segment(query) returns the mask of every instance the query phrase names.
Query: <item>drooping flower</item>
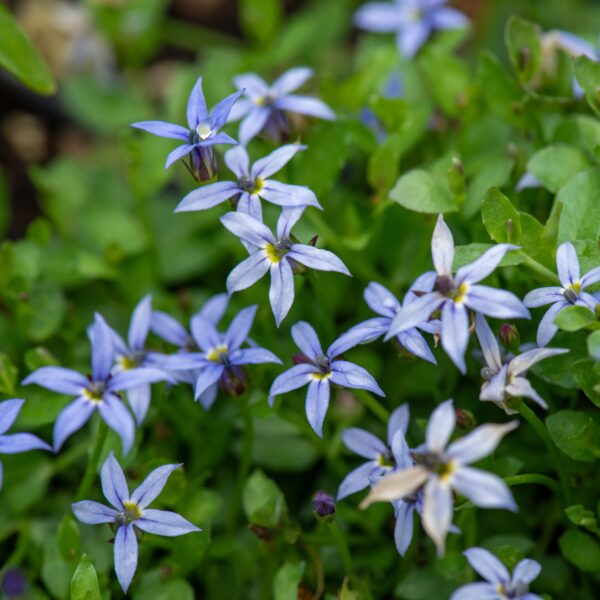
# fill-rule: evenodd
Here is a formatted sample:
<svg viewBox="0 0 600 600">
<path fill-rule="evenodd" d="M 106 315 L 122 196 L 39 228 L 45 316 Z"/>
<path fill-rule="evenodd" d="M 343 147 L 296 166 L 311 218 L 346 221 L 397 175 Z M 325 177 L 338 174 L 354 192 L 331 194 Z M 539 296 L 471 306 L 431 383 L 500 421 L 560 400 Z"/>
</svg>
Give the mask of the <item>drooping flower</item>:
<svg viewBox="0 0 600 600">
<path fill-rule="evenodd" d="M 141 368 L 149 368 L 160 372 L 160 355 L 145 348 L 146 341 L 150 330 L 150 324 L 152 312 L 151 296 L 146 296 L 141 300 L 133 311 L 128 332 L 127 344 L 120 335 L 113 330 L 116 355 L 116 365 L 113 369 L 113 374 Z M 147 413 L 151 397 L 151 388 L 150 383 L 144 383 L 136 387 L 128 388 L 127 393 L 127 398 L 138 424 L 142 423 Z M 164 373 L 164 381 L 172 380 L 169 374 Z"/>
<path fill-rule="evenodd" d="M 454 242 L 451 232 L 440 213 L 433 235 L 431 247 L 433 261 L 436 272 L 428 272 L 422 276 L 421 281 L 426 293 L 407 305 L 396 315 L 386 336 L 386 340 L 424 322 L 438 309 L 441 313 L 441 323 L 440 330 L 442 347 L 462 373 L 467 372 L 464 356 L 469 339 L 469 310 L 497 318 L 530 318 L 529 312 L 518 298 L 510 292 L 481 285 L 478 283 L 492 273 L 507 252 L 519 247 L 509 244 L 498 244 L 488 250 L 474 262 L 462 267 L 453 276 Z"/>
<path fill-rule="evenodd" d="M 467 584 L 456 590 L 449 600 L 543 600 L 540 596 L 529 592 L 529 585 L 539 574 L 541 570 L 540 564 L 531 559 L 521 560 L 515 567 L 511 576 L 505 565 L 493 554 L 481 547 L 472 547 L 463 553 L 473 569 L 486 581 Z"/>
<path fill-rule="evenodd" d="M 172 537 L 200 531 L 200 529 L 175 512 L 147 508 L 160 494 L 172 472 L 183 465 L 179 464 L 164 465 L 152 471 L 140 485 L 130 494 L 123 470 L 111 452 L 101 468 L 101 478 L 103 493 L 113 508 L 91 500 L 85 500 L 72 504 L 72 510 L 78 520 L 86 524 L 110 524 L 116 531 L 114 542 L 114 564 L 117 578 L 124 592 L 127 592 L 136 570 L 138 559 L 138 540 L 136 530 L 157 535 Z"/>
<path fill-rule="evenodd" d="M 278 376 L 274 381 L 269 392 L 269 405 L 273 405 L 276 396 L 308 385 L 306 400 L 306 416 L 315 433 L 321 437 L 323 425 L 330 399 L 330 385 L 335 384 L 342 387 L 368 390 L 381 396 L 385 395 L 373 377 L 363 368 L 355 364 L 339 358 L 340 354 L 357 344 L 346 338 L 342 345 L 339 340 L 332 343 L 325 353 L 313 328 L 307 322 L 298 322 L 291 329 L 292 338 L 302 353 L 301 362 Z"/>
<path fill-rule="evenodd" d="M 304 208 L 283 209 L 277 224 L 276 237 L 267 226 L 248 215 L 239 212 L 226 214 L 220 219 L 225 227 L 244 242 L 251 255 L 233 269 L 227 278 L 226 284 L 229 294 L 248 288 L 265 275 L 269 270 L 271 278 L 269 298 L 277 326 L 281 323 L 291 308 L 294 298 L 294 269 L 298 269 L 298 265 L 317 270 L 338 272 L 350 276 L 350 273 L 342 261 L 331 252 L 308 245 L 295 243 L 291 236 L 291 230 L 302 214 Z"/>
<path fill-rule="evenodd" d="M 210 409 L 216 398 L 219 386 L 232 396 L 243 393 L 246 383 L 246 375 L 243 365 L 267 363 L 282 363 L 271 351 L 256 346 L 245 348 L 241 347 L 247 340 L 258 306 L 254 305 L 241 310 L 231 322 L 225 334 L 219 333 L 213 323 L 201 315 L 195 315 L 191 320 L 191 330 L 193 339 L 200 351 L 180 352 L 165 359 L 161 366 L 169 370 L 181 370 L 191 372 L 195 378 L 195 399 L 200 401 L 206 410 Z"/>
<path fill-rule="evenodd" d="M 421 490 L 423 495 L 421 516 L 425 531 L 436 544 L 439 555 L 444 553 L 445 540 L 451 524 L 453 509 L 453 490 L 465 496 L 475 505 L 484 508 L 503 508 L 516 511 L 517 507 L 509 489 L 499 476 L 468 466 L 493 452 L 504 435 L 518 427 L 518 422 L 514 421 L 504 424 L 489 424 L 480 426 L 462 438 L 447 445 L 457 422 L 452 400 L 447 400 L 437 407 L 432 414 L 427 427 L 425 443 L 410 452 L 416 465 L 393 472 L 378 481 L 360 506 L 364 509 L 373 502 L 392 501 L 412 496 Z"/>
<path fill-rule="evenodd" d="M 28 433 L 21 433 L 5 434 L 15 421 L 25 401 L 22 399 L 11 399 L 0 402 L 0 454 L 15 454 L 38 449 L 51 451 L 52 449 L 48 444 L 35 435 Z M 0 489 L 2 488 L 3 482 L 3 467 L 0 461 Z"/>
<path fill-rule="evenodd" d="M 537 346 L 546 346 L 558 331 L 558 327 L 554 322 L 556 317 L 563 309 L 574 305 L 588 307 L 593 313 L 599 301 L 592 295 L 583 290 L 589 286 L 600 281 L 600 267 L 596 267 L 581 277 L 579 262 L 574 246 L 569 242 L 564 242 L 558 248 L 556 254 L 557 273 L 561 286 L 555 286 L 539 288 L 528 293 L 523 300 L 526 307 L 534 308 L 552 304 L 539 323 L 537 334 Z"/>
<path fill-rule="evenodd" d="M 53 444 L 56 451 L 60 449 L 66 439 L 84 425 L 95 411 L 99 412 L 102 420 L 121 437 L 124 455 L 128 452 L 134 440 L 135 430 L 134 421 L 117 393 L 144 385 L 166 380 L 164 371 L 153 368 L 140 367 L 111 374 L 116 352 L 114 337 L 114 333 L 99 314 L 96 314 L 94 323 L 91 329 L 92 363 L 92 375 L 87 377 L 76 371 L 67 368 L 50 366 L 42 367 L 32 373 L 23 381 L 23 385 L 36 384 L 58 393 L 77 397 L 59 415 L 55 423 L 53 435 Z"/>
<path fill-rule="evenodd" d="M 209 209 L 231 198 L 236 198 L 237 211 L 245 213 L 262 222 L 262 214 L 261 199 L 283 207 L 315 206 L 322 209 L 313 192 L 308 187 L 282 183 L 268 178 L 282 168 L 297 152 L 307 147 L 296 144 L 289 144 L 279 148 L 267 156 L 255 162 L 251 169 L 249 165 L 249 157 L 245 148 L 241 145 L 234 147 L 225 154 L 225 161 L 228 167 L 238 178 L 236 182 L 221 181 L 203 186 L 189 193 L 179 204 L 174 212 L 185 212 Z"/>
<path fill-rule="evenodd" d="M 533 348 L 517 356 L 502 356 L 499 344 L 491 329 L 483 316 L 477 314 L 475 320 L 475 331 L 480 343 L 486 365 L 481 371 L 484 380 L 479 398 L 484 401 L 492 401 L 505 410 L 506 414 L 514 414 L 519 412 L 508 407 L 507 402 L 510 398 L 530 398 L 543 408 L 547 410 L 547 404 L 533 388 L 525 375 L 527 370 L 535 364 L 547 358 L 566 353 L 568 349 Z"/>
<path fill-rule="evenodd" d="M 175 139 L 185 142 L 169 154 L 166 160 L 165 168 L 169 168 L 176 161 L 190 154 L 190 170 L 198 180 L 204 181 L 212 179 L 216 172 L 216 161 L 213 146 L 219 144 L 237 144 L 236 140 L 220 130 L 226 121 L 234 104 L 241 95 L 243 90 L 233 93 L 216 105 L 209 114 L 202 89 L 202 77 L 199 77 L 189 97 L 187 107 L 187 114 L 188 128 L 179 125 L 161 121 L 147 121 L 132 123 L 132 127 L 144 130 L 160 137 Z"/>
<path fill-rule="evenodd" d="M 372 310 L 382 316 L 370 319 L 352 327 L 341 339 L 347 336 L 360 339 L 359 343 L 366 343 L 374 341 L 389 332 L 392 322 L 403 306 L 390 291 L 380 284 L 371 282 L 364 291 L 364 299 Z M 423 336 L 418 329 L 434 334 L 439 333 L 439 321 L 425 321 L 410 329 L 399 332 L 396 336 L 398 343 L 410 353 L 431 363 L 437 364 L 433 355 Z M 429 283 L 431 292 L 431 281 L 422 281 L 420 277 L 411 287 L 404 298 L 404 306 L 407 306 L 418 298 L 412 290 L 424 291 L 425 284 Z"/>
<path fill-rule="evenodd" d="M 305 67 L 295 67 L 282 74 L 270 87 L 259 75 L 248 73 L 234 77 L 234 83 L 239 90 L 243 90 L 245 96 L 235 105 L 227 121 L 232 122 L 243 118 L 239 130 L 238 136 L 241 144 L 246 146 L 250 140 L 262 131 L 277 142 L 289 133 L 289 126 L 285 113 L 289 112 L 302 114 L 328 120 L 335 120 L 335 114 L 325 103 L 318 99 L 291 93 L 305 83 L 313 74 L 313 70 Z"/>
<path fill-rule="evenodd" d="M 395 33 L 398 50 L 401 55 L 407 58 L 414 56 L 434 30 L 458 29 L 468 26 L 469 20 L 465 15 L 455 9 L 445 6 L 446 0 L 395 0 L 391 2 L 369 2 L 358 9 L 354 16 L 354 24 L 361 29 L 378 33 Z"/>
</svg>

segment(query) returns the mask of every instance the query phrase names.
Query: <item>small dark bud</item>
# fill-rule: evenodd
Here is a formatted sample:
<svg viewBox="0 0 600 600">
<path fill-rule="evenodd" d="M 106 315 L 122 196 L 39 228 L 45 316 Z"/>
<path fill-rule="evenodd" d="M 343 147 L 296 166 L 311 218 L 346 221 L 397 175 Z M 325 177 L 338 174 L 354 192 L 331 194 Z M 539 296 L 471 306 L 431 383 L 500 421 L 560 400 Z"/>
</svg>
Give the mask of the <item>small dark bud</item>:
<svg viewBox="0 0 600 600">
<path fill-rule="evenodd" d="M 225 393 L 231 396 L 237 396 L 242 395 L 246 391 L 248 384 L 248 379 L 246 371 L 242 366 L 236 365 L 229 365 L 224 371 L 219 381 L 219 388 Z"/>
<path fill-rule="evenodd" d="M 250 524 L 249 527 L 250 531 L 259 539 L 266 542 L 271 540 L 273 537 L 273 531 L 266 527 L 260 525 L 254 524 Z"/>
<path fill-rule="evenodd" d="M 500 326 L 499 335 L 500 339 L 505 347 L 510 347 L 514 342 L 518 344 L 520 336 L 518 330 L 514 324 L 508 323 L 504 323 Z"/>
<path fill-rule="evenodd" d="M 292 356 L 292 361 L 295 365 L 302 364 L 311 364 L 314 362 L 308 357 L 302 353 L 297 353 Z"/>
<path fill-rule="evenodd" d="M 318 234 L 314 236 L 309 240 L 308 245 L 311 246 L 315 247 L 318 239 Z"/>
<path fill-rule="evenodd" d="M 336 509 L 334 497 L 324 491 L 318 490 L 312 500 L 312 506 L 315 517 L 318 520 L 332 520 L 334 517 Z"/>
<path fill-rule="evenodd" d="M 197 147 L 193 149 L 190 155 L 191 159 L 190 160 L 191 164 L 190 171 L 197 181 L 210 181 L 215 177 L 217 169 L 216 157 L 213 148 L 209 146 L 204 147 Z"/>
<path fill-rule="evenodd" d="M 464 409 L 458 408 L 455 410 L 456 416 L 456 422 L 458 428 L 465 431 L 469 431 L 473 429 L 477 423 L 473 415 L 470 411 Z"/>
<path fill-rule="evenodd" d="M 13 599 L 24 598 L 28 597 L 28 581 L 26 576 L 20 569 L 14 568 L 10 568 L 5 573 L 2 580 L 2 589 L 7 598 L 11 600 Z"/>
</svg>

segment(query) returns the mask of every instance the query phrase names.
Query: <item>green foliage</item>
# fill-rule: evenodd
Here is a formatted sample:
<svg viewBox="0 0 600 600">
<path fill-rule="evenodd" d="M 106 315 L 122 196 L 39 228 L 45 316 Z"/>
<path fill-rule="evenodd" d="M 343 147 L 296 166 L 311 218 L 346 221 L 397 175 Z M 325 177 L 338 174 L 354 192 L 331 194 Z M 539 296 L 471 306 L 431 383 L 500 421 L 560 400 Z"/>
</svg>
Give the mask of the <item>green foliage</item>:
<svg viewBox="0 0 600 600">
<path fill-rule="evenodd" d="M 92 563 L 87 555 L 83 554 L 75 571 L 71 580 L 70 596 L 71 600 L 100 600 L 101 596 L 96 571 Z"/>
<path fill-rule="evenodd" d="M 390 194 L 391 198 L 405 208 L 418 212 L 427 213 L 443 213 L 457 210 L 458 206 L 444 183 L 433 175 L 424 170 L 419 169 L 408 172 L 399 178 Z"/>
</svg>

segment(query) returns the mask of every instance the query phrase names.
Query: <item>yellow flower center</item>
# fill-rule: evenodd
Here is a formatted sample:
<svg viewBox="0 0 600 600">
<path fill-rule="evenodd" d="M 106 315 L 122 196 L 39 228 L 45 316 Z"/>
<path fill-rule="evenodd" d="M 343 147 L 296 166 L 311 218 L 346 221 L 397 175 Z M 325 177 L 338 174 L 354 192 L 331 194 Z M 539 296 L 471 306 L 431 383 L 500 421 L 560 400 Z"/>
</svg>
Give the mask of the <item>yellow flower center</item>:
<svg viewBox="0 0 600 600">
<path fill-rule="evenodd" d="M 455 473 L 456 469 L 456 465 L 454 461 L 451 461 L 447 463 L 439 463 L 436 467 L 436 472 L 442 481 L 447 481 Z"/>
<path fill-rule="evenodd" d="M 265 251 L 268 259 L 275 264 L 279 263 L 285 254 L 281 252 L 281 250 L 272 244 L 268 243 L 265 247 Z"/>
<path fill-rule="evenodd" d="M 455 303 L 460 304 L 464 302 L 469 289 L 469 284 L 467 283 L 463 283 L 459 286 L 458 290 L 456 290 L 454 298 Z"/>
<path fill-rule="evenodd" d="M 197 126 L 196 131 L 201 140 L 205 140 L 212 134 L 212 130 L 209 124 L 205 122 L 201 123 Z"/>
<path fill-rule="evenodd" d="M 225 344 L 214 347 L 207 354 L 207 359 L 211 361 L 219 363 L 222 356 L 227 355 L 228 351 L 228 346 Z"/>
<path fill-rule="evenodd" d="M 328 373 L 311 373 L 310 376 L 313 380 L 320 381 L 326 380 L 330 378 L 331 376 L 331 372 L 326 372 Z"/>
</svg>

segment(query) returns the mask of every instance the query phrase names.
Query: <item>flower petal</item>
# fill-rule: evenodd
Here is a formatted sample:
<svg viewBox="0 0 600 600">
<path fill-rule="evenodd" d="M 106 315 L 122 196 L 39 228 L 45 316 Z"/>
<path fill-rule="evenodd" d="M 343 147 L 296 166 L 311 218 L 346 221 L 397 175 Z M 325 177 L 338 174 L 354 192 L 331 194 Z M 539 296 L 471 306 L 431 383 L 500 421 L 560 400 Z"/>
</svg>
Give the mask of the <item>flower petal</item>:
<svg viewBox="0 0 600 600">
<path fill-rule="evenodd" d="M 170 343 L 181 347 L 185 345 L 188 340 L 189 335 L 184 327 L 175 319 L 170 315 L 161 311 L 153 311 L 151 317 L 150 328 L 157 336 Z"/>
<path fill-rule="evenodd" d="M 62 446 L 65 440 L 73 433 L 81 428 L 88 421 L 95 409 L 94 405 L 85 398 L 79 397 L 63 409 L 56 419 L 53 432 L 53 446 L 55 451 L 58 451 Z"/>
<path fill-rule="evenodd" d="M 278 97 L 288 94 L 303 85 L 308 79 L 312 77 L 314 73 L 312 69 L 307 67 L 295 67 L 285 72 L 271 85 L 271 90 L 277 98 Z"/>
<path fill-rule="evenodd" d="M 297 113 L 327 120 L 335 120 L 335 114 L 331 108 L 322 101 L 316 98 L 306 96 L 294 95 L 290 94 L 280 98 L 275 101 L 274 105 L 277 109 Z"/>
<path fill-rule="evenodd" d="M 401 11 L 397 5 L 389 2 L 370 2 L 361 6 L 354 14 L 353 21 L 356 27 L 368 31 L 383 33 L 395 31 L 402 26 L 403 22 Z"/>
<path fill-rule="evenodd" d="M 260 178 L 265 179 L 277 172 L 291 160 L 298 152 L 306 149 L 307 145 L 295 144 L 288 144 L 280 147 L 268 155 L 256 161 L 253 165 L 251 171 L 251 175 L 252 179 Z"/>
<path fill-rule="evenodd" d="M 374 341 L 387 332 L 390 323 L 390 319 L 385 317 L 375 317 L 352 327 L 331 344 L 328 350 L 329 356 L 338 356 L 357 345 Z"/>
<path fill-rule="evenodd" d="M 553 348 L 535 348 L 519 355 L 512 359 L 509 364 L 509 372 L 513 375 L 519 375 L 523 373 L 536 363 L 551 357 L 563 354 L 568 353 L 569 349 Z"/>
<path fill-rule="evenodd" d="M 450 598 L 450 600 L 498 600 L 498 594 L 496 586 L 493 585 L 486 582 L 477 582 L 465 585 L 457 589 Z M 525 600 L 523 596 L 520 600 Z"/>
<path fill-rule="evenodd" d="M 4 434 L 14 423 L 25 401 L 22 399 L 11 399 L 0 402 L 0 435 Z"/>
<path fill-rule="evenodd" d="M 581 288 L 583 289 L 588 286 L 600 282 L 600 266 L 595 268 L 594 268 L 586 273 L 581 279 Z"/>
<path fill-rule="evenodd" d="M 507 252 L 518 249 L 520 247 L 510 244 L 497 244 L 486 251 L 477 259 L 473 262 L 459 269 L 456 274 L 456 282 L 461 283 L 468 281 L 470 283 L 476 283 L 488 277 L 496 268 L 502 260 Z"/>
<path fill-rule="evenodd" d="M 311 325 L 303 321 L 301 321 L 292 326 L 291 331 L 292 338 L 300 350 L 309 358 L 313 360 L 320 356 L 324 356 L 317 334 Z"/>
<path fill-rule="evenodd" d="M 447 452 L 449 456 L 463 464 L 467 464 L 475 462 L 492 453 L 496 448 L 504 436 L 518 427 L 519 422 L 515 420 L 504 424 L 488 424 L 480 426 L 460 439 L 454 442 L 448 447 Z"/>
<path fill-rule="evenodd" d="M 272 383 L 269 393 L 269 404 L 272 406 L 276 395 L 282 394 L 302 387 L 312 381 L 311 374 L 318 372 L 318 368 L 311 364 L 298 364 L 279 375 Z"/>
<path fill-rule="evenodd" d="M 227 308 L 229 301 L 229 295 L 225 293 L 221 293 L 214 296 L 207 300 L 197 314 L 214 325 L 215 327 L 222 318 Z"/>
<path fill-rule="evenodd" d="M 401 308 L 401 305 L 397 298 L 386 288 L 382 285 L 371 281 L 365 290 L 363 296 L 368 306 L 376 313 L 389 318 L 393 318 Z"/>
<path fill-rule="evenodd" d="M 370 459 L 378 459 L 380 455 L 387 455 L 387 446 L 378 438 L 369 432 L 359 428 L 346 428 L 342 434 L 342 439 L 345 445 L 352 451 L 360 456 Z"/>
<path fill-rule="evenodd" d="M 185 141 L 189 141 L 189 130 L 182 126 L 162 121 L 153 120 L 155 121 L 148 121 L 138 122 L 131 124 L 131 127 L 143 130 L 157 136 L 165 138 L 178 139 Z"/>
<path fill-rule="evenodd" d="M 517 512 L 518 508 L 510 491 L 510 490 L 503 480 L 496 475 L 477 469 L 469 467 L 461 467 L 454 473 L 452 484 L 455 489 L 477 506 L 485 508 L 502 508 Z"/>
<path fill-rule="evenodd" d="M 230 294 L 243 290 L 251 286 L 264 276 L 269 270 L 271 265 L 270 261 L 262 250 L 257 250 L 235 267 L 229 274 L 226 280 L 226 288 Z"/>
<path fill-rule="evenodd" d="M 481 285 L 472 285 L 466 296 L 465 304 L 473 310 L 492 317 L 501 319 L 516 318 L 530 318 L 530 314 L 528 310 L 517 296 L 510 292 Z"/>
<path fill-rule="evenodd" d="M 258 306 L 259 305 L 253 305 L 240 310 L 231 322 L 224 337 L 225 344 L 228 346 L 230 352 L 239 348 L 247 339 L 249 332 L 252 327 Z"/>
<path fill-rule="evenodd" d="M 404 556 L 412 540 L 414 525 L 414 511 L 416 507 L 415 503 L 401 500 L 394 503 L 394 507 L 396 519 L 394 530 L 394 539 L 397 551 L 402 556 Z"/>
<path fill-rule="evenodd" d="M 440 7 L 431 13 L 431 20 L 433 27 L 440 30 L 451 29 L 458 29 L 463 28 L 469 25 L 469 19 L 462 13 L 450 7 Z"/>
<path fill-rule="evenodd" d="M 92 374 L 93 380 L 99 382 L 104 381 L 108 378 L 114 362 L 115 350 L 115 345 L 112 331 L 105 321 L 102 316 L 96 313 L 94 323 L 91 329 L 92 359 Z"/>
<path fill-rule="evenodd" d="M 412 354 L 417 357 L 427 361 L 433 364 L 437 364 L 436 360 L 424 337 L 416 328 L 413 328 L 408 330 L 400 332 L 397 336 L 398 342 L 407 350 Z"/>
<path fill-rule="evenodd" d="M 150 328 L 150 323 L 152 311 L 152 297 L 148 294 L 138 303 L 133 312 L 128 333 L 128 340 L 129 348 L 134 351 L 143 350 Z"/>
<path fill-rule="evenodd" d="M 267 106 L 258 106 L 249 111 L 241 123 L 238 132 L 238 136 L 240 143 L 246 146 L 264 127 L 272 111 L 271 107 Z"/>
<path fill-rule="evenodd" d="M 548 408 L 547 404 L 535 390 L 527 379 L 523 377 L 514 377 L 506 388 L 506 392 L 512 397 L 519 398 L 529 398 L 533 400 L 544 409 Z"/>
<path fill-rule="evenodd" d="M 236 365 L 272 363 L 282 364 L 281 360 L 271 352 L 263 348 L 248 348 L 235 350 L 230 356 L 230 363 Z"/>
<path fill-rule="evenodd" d="M 558 330 L 558 326 L 554 322 L 555 318 L 561 310 L 569 305 L 567 301 L 563 299 L 563 300 L 555 303 L 548 309 L 540 321 L 537 332 L 536 339 L 537 345 L 541 347 L 546 346 L 554 336 Z"/>
<path fill-rule="evenodd" d="M 284 238 L 289 238 L 291 230 L 293 227 L 301 217 L 304 211 L 305 207 L 284 207 L 277 222 L 277 235 L 279 239 Z"/>
<path fill-rule="evenodd" d="M 307 393 L 305 406 L 307 419 L 312 428 L 319 437 L 322 437 L 322 430 L 325 417 L 329 405 L 330 395 L 330 386 L 328 381 L 324 379 L 315 380 L 313 379 L 309 384 Z"/>
<path fill-rule="evenodd" d="M 29 375 L 22 383 L 24 385 L 36 384 L 47 389 L 61 394 L 76 395 L 80 394 L 82 390 L 88 387 L 89 381 L 81 374 L 73 370 L 60 367 L 46 366 L 38 369 Z"/>
<path fill-rule="evenodd" d="M 239 144 L 224 153 L 224 160 L 226 165 L 237 177 L 239 179 L 243 177 L 249 177 L 249 156 L 246 149 L 243 145 Z"/>
<path fill-rule="evenodd" d="M 398 431 L 402 432 L 402 434 L 406 434 L 408 427 L 410 416 L 410 407 L 408 403 L 405 403 L 398 407 L 392 412 L 388 421 L 387 432 L 387 441 L 389 446 L 391 446 L 393 438 Z"/>
<path fill-rule="evenodd" d="M 219 380 L 225 369 L 224 364 L 209 361 L 204 369 L 198 375 L 194 388 L 194 397 L 197 401 L 201 394 L 207 389 L 213 385 Z"/>
<path fill-rule="evenodd" d="M 161 510 L 149 509 L 143 511 L 141 518 L 135 522 L 136 527 L 148 533 L 164 536 L 171 537 L 182 535 L 189 533 L 202 531 L 200 529 L 178 514 L 174 512 Z"/>
<path fill-rule="evenodd" d="M 578 256 L 572 243 L 567 241 L 561 244 L 557 250 L 556 255 L 556 260 L 558 276 L 561 283 L 565 287 L 579 281 L 580 277 L 580 270 Z"/>
<path fill-rule="evenodd" d="M 508 365 L 504 365 L 491 379 L 483 384 L 479 397 L 481 401 L 503 402 L 505 398 L 505 391 L 508 374 Z"/>
<path fill-rule="evenodd" d="M 127 393 L 127 399 L 138 425 L 142 425 L 148 410 L 151 398 L 151 388 L 149 384 L 142 384 L 142 385 L 129 389 Z"/>
<path fill-rule="evenodd" d="M 118 512 L 115 510 L 95 501 L 86 500 L 71 504 L 74 515 L 80 522 L 93 525 L 97 524 L 110 523 L 114 522 Z"/>
<path fill-rule="evenodd" d="M 230 212 L 220 218 L 224 226 L 231 232 L 239 238 L 257 247 L 263 247 L 267 244 L 276 244 L 276 240 L 272 233 L 267 226 L 257 220 L 246 214 L 238 212 Z"/>
<path fill-rule="evenodd" d="M 189 127 L 193 131 L 201 121 L 207 118 L 208 114 L 206 103 L 202 89 L 202 77 L 199 76 L 191 92 L 188 100 L 186 114 Z"/>
<path fill-rule="evenodd" d="M 204 210 L 209 209 L 227 200 L 240 192 L 238 184 L 234 182 L 224 181 L 219 181 L 198 188 L 187 194 L 181 201 L 175 209 L 175 212 L 186 212 Z"/>
<path fill-rule="evenodd" d="M 211 113 L 210 118 L 213 130 L 219 130 L 226 122 L 228 116 L 234 104 L 243 93 L 244 91 L 240 90 L 228 96 L 217 104 L 212 110 Z"/>
<path fill-rule="evenodd" d="M 439 555 L 443 555 L 445 547 L 445 542 L 448 531 L 451 524 L 453 509 L 453 500 L 450 485 L 437 476 L 432 476 L 425 485 L 424 490 L 423 508 L 421 516 L 424 529 L 435 544 Z"/>
<path fill-rule="evenodd" d="M 409 27 L 404 27 L 396 34 L 396 43 L 399 53 L 406 58 L 410 58 L 414 57 L 430 35 L 431 31 L 431 24 L 427 21 L 423 20 L 415 23 L 411 23 Z"/>
<path fill-rule="evenodd" d="M 284 207 L 300 207 L 313 206 L 322 210 L 321 206 L 312 190 L 305 186 L 288 184 L 269 179 L 265 181 L 259 193 L 260 197 L 269 202 Z"/>
<path fill-rule="evenodd" d="M 312 246 L 300 244 L 293 244 L 290 251 L 287 256 L 309 268 L 317 270 L 338 272 L 350 276 L 351 274 L 345 265 L 336 255 L 329 251 L 316 248 Z"/>
<path fill-rule="evenodd" d="M 196 147 L 192 144 L 184 144 L 179 146 L 169 153 L 165 162 L 165 169 L 168 169 L 174 163 L 188 154 Z"/>
<path fill-rule="evenodd" d="M 528 584 L 537 578 L 541 571 L 541 566 L 537 561 L 530 559 L 523 559 L 514 568 L 512 576 L 512 581 L 516 583 L 521 583 Z"/>
<path fill-rule="evenodd" d="M 190 319 L 190 326 L 193 338 L 200 349 L 205 352 L 210 352 L 212 349 L 221 344 L 221 337 L 215 326 L 204 318 L 199 312 Z"/>
<path fill-rule="evenodd" d="M 425 436 L 427 449 L 429 452 L 442 454 L 454 430 L 456 422 L 456 415 L 453 403 L 453 400 L 446 400 L 437 407 L 431 414 L 426 430 Z"/>
<path fill-rule="evenodd" d="M 269 90 L 267 83 L 258 75 L 251 73 L 245 73 L 234 77 L 233 81 L 238 90 L 245 89 L 245 94 L 253 98 L 259 98 L 265 96 Z"/>
<path fill-rule="evenodd" d="M 364 389 L 372 392 L 385 398 L 385 394 L 372 376 L 366 369 L 348 361 L 336 360 L 331 363 L 331 381 L 341 386 L 357 389 Z"/>
<path fill-rule="evenodd" d="M 563 296 L 560 288 L 556 286 L 539 288 L 528 293 L 524 298 L 523 302 L 526 307 L 533 308 L 542 306 L 562 300 Z"/>
<path fill-rule="evenodd" d="M 118 527 L 115 538 L 114 545 L 114 561 L 117 578 L 122 588 L 124 593 L 126 593 L 131 583 L 137 567 L 138 555 L 138 544 L 133 524 Z"/>
<path fill-rule="evenodd" d="M 347 474 L 339 486 L 336 498 L 339 501 L 348 496 L 364 489 L 371 485 L 372 478 L 371 476 L 373 472 L 377 470 L 377 466 L 372 460 L 361 465 Z"/>
<path fill-rule="evenodd" d="M 156 368 L 139 367 L 118 372 L 110 379 L 107 388 L 110 391 L 123 391 L 135 388 L 141 385 L 155 383 L 161 381 L 168 381 L 171 383 L 175 383 L 172 377 L 164 371 Z"/>
<path fill-rule="evenodd" d="M 392 501 L 400 499 L 414 492 L 418 489 L 426 482 L 430 475 L 428 470 L 420 466 L 410 468 L 394 472 L 375 483 L 373 488 L 365 499 L 361 502 L 360 507 L 363 509 L 375 502 L 386 501 Z"/>
<path fill-rule="evenodd" d="M 156 499 L 163 489 L 172 473 L 177 469 L 181 467 L 182 463 L 177 464 L 170 464 L 164 465 L 153 470 L 131 494 L 131 500 L 137 504 L 139 508 L 144 509 Z"/>
<path fill-rule="evenodd" d="M 269 299 L 277 327 L 279 327 L 281 323 L 290 310 L 294 300 L 294 275 L 287 256 L 276 263 L 271 264 L 270 269 L 271 281 L 269 293 Z"/>
<path fill-rule="evenodd" d="M 494 555 L 486 549 L 478 547 L 472 547 L 463 553 L 472 567 L 482 578 L 491 583 L 505 585 L 510 581 L 510 575 L 507 569 L 501 561 Z"/>
<path fill-rule="evenodd" d="M 35 435 L 28 433 L 14 433 L 16 434 L 0 435 L 0 454 L 12 454 L 41 449 L 42 450 L 52 450 L 52 448 L 45 442 Z"/>
<path fill-rule="evenodd" d="M 449 228 L 445 222 L 442 214 L 439 214 L 438 219 L 433 234 L 431 244 L 432 259 L 436 271 L 439 276 L 452 276 L 452 268 L 454 257 L 454 242 L 452 234 Z"/>
<path fill-rule="evenodd" d="M 469 321 L 468 312 L 464 304 L 451 301 L 447 301 L 442 308 L 441 331 L 441 343 L 443 348 L 462 374 L 466 373 L 465 354 L 469 339 Z"/>
<path fill-rule="evenodd" d="M 475 331 L 479 341 L 487 366 L 491 368 L 495 371 L 499 371 L 502 367 L 502 361 L 498 342 L 489 325 L 485 319 L 481 314 L 477 313 L 475 317 Z"/>
<path fill-rule="evenodd" d="M 128 453 L 133 443 L 135 435 L 135 424 L 129 412 L 121 400 L 114 394 L 109 393 L 104 395 L 104 399 L 100 404 L 99 411 L 105 423 L 121 437 L 123 449 L 123 456 Z"/>
<path fill-rule="evenodd" d="M 402 331 L 410 329 L 427 321 L 432 313 L 440 307 L 447 300 L 437 292 L 432 292 L 424 295 L 418 298 L 409 304 L 405 304 L 399 313 L 395 316 L 385 337 L 385 342 Z"/>
</svg>

